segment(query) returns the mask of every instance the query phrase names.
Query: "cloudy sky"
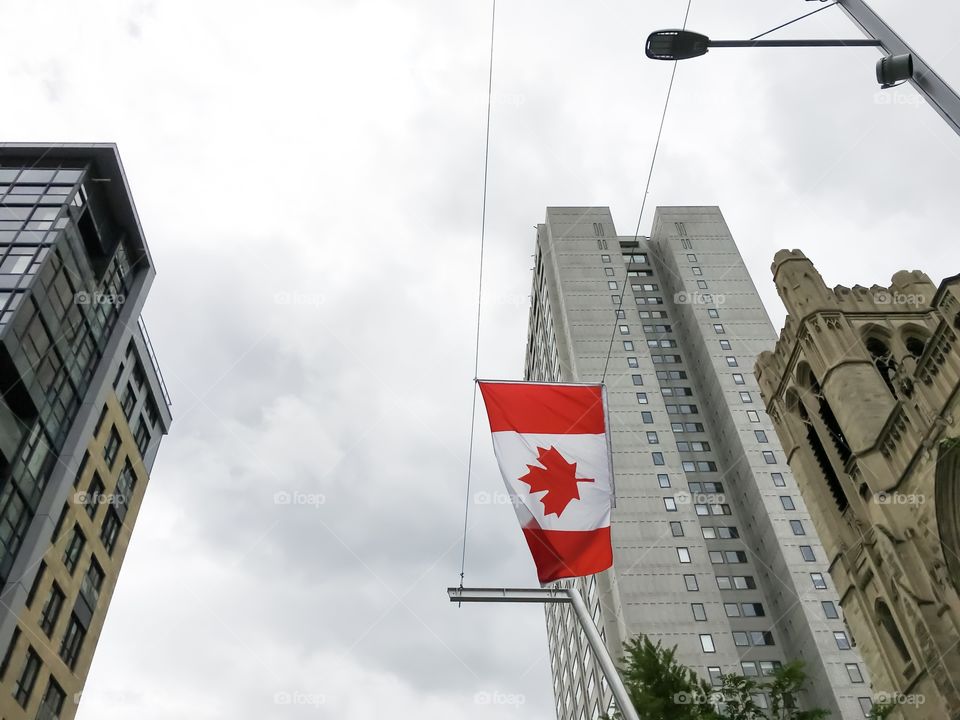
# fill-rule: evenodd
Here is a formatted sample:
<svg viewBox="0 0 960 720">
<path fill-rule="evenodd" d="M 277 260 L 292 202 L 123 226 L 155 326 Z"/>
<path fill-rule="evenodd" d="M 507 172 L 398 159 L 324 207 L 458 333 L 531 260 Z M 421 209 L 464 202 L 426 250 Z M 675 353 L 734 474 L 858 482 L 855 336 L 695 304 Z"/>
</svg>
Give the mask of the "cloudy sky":
<svg viewBox="0 0 960 720">
<path fill-rule="evenodd" d="M 450 606 L 443 590 L 458 581 L 471 389 L 490 3 L 441 1 L 85 2 L 0 3 L 2 139 L 9 141 L 117 141 L 159 272 L 145 315 L 174 400 L 174 426 L 160 453 L 89 678 L 80 720 L 368 718 L 381 711 L 402 718 L 550 718 L 552 705 L 542 613 L 538 607 Z M 814 260 L 829 284 L 885 284 L 898 268 L 924 269 L 937 281 L 960 270 L 955 217 L 960 139 L 907 87 L 879 96 L 874 77 L 875 50 L 718 50 L 680 65 L 648 205 L 719 204 L 778 326 L 784 317 L 768 273 L 776 249 L 799 246 Z M 671 66 L 643 57 L 647 32 L 681 24 L 686 1 L 501 0 L 498 5 L 481 376 L 521 377 L 535 225 L 548 205 L 610 205 L 621 234 L 633 233 Z M 525 585 L 536 580 L 509 506 L 472 501 L 466 578 L 470 585 Z M 873 4 L 954 86 L 960 86 L 960 8 L 946 0 L 873 0 Z M 693 1 L 689 26 L 717 38 L 750 37 L 815 7 L 799 0 Z M 854 27 L 833 7 L 784 32 L 789 37 L 855 37 Z M 488 438 L 479 432 L 473 492 L 481 499 L 501 489 Z"/>
</svg>

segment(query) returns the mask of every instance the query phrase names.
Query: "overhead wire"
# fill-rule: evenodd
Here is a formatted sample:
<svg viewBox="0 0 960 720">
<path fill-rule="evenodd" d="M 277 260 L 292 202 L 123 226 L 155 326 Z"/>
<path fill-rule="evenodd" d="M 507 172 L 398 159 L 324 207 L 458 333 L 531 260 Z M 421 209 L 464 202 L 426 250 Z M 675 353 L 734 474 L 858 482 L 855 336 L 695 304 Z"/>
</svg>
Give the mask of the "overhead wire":
<svg viewBox="0 0 960 720">
<path fill-rule="evenodd" d="M 487 200 L 490 139 L 494 50 L 496 10 L 496 0 L 492 0 L 488 70 L 488 81 L 483 172 L 480 241 L 476 323 L 475 349 L 470 429 L 467 469 L 466 491 L 460 574 L 460 588 L 462 588 L 465 574 L 465 566 L 472 471 L 478 385 L 481 321 L 485 235 Z"/>
<path fill-rule="evenodd" d="M 678 61 L 674 60 L 658 131 L 651 160 L 634 236 L 634 244 L 638 241 L 641 224 L 649 192 L 655 165 L 675 79 Z M 630 276 L 626 274 L 620 294 L 601 379 L 601 384 L 604 383 L 621 314 L 623 310 L 623 301 Z M 685 31 L 688 21 L 692 0 L 688 0 L 682 26 Z"/>
</svg>

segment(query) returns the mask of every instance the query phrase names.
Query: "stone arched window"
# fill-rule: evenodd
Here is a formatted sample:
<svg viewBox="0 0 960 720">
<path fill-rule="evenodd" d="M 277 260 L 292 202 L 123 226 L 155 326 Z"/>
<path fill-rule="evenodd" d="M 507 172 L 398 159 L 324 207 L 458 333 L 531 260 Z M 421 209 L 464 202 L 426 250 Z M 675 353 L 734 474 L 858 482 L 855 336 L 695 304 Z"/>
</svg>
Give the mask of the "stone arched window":
<svg viewBox="0 0 960 720">
<path fill-rule="evenodd" d="M 805 435 L 812 455 L 818 466 L 839 512 L 843 512 L 848 508 L 849 504 L 840 480 L 817 430 L 809 415 L 804 400 L 795 386 L 788 391 L 785 399 L 787 409 L 795 415 L 804 426 Z M 803 392 L 810 397 L 812 391 L 808 387 Z M 801 368 L 797 371 L 808 372 L 809 368 Z"/>
<path fill-rule="evenodd" d="M 891 394 L 895 397 L 897 397 L 893 382 L 893 378 L 896 374 L 897 364 L 893 356 L 887 341 L 876 335 L 871 335 L 866 338 L 865 344 L 874 364 L 888 388 Z"/>
<path fill-rule="evenodd" d="M 877 618 L 887 638 L 896 650 L 900 657 L 903 663 L 909 663 L 911 658 L 903 637 L 889 608 L 885 601 L 881 599 L 877 599 L 875 606 Z"/>
</svg>

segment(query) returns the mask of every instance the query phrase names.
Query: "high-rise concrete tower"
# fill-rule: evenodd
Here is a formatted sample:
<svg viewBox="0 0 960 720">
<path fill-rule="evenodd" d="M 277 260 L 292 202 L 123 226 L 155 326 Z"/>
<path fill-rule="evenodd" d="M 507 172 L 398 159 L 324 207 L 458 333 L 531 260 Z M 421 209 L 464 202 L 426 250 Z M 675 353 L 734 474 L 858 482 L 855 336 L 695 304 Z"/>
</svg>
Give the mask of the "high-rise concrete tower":
<svg viewBox="0 0 960 720">
<path fill-rule="evenodd" d="M 6 720 L 67 720 L 73 718 L 159 444 L 171 421 L 169 402 L 140 313 L 155 273 L 115 145 L 46 145 L 0 144 L 0 588 L 0 715 Z"/>
<path fill-rule="evenodd" d="M 612 653 L 619 656 L 622 643 L 640 632 L 677 649 L 677 659 L 714 683 L 723 672 L 763 677 L 787 661 L 803 660 L 813 685 L 801 705 L 826 707 L 838 719 L 864 718 L 870 707 L 867 673 L 844 625 L 825 554 L 766 414 L 751 371 L 757 354 L 773 347 L 777 337 L 720 211 L 714 207 L 666 207 L 657 209 L 651 238 L 618 237 L 608 208 L 547 208 L 546 222 L 537 227 L 536 259 L 526 361 L 527 380 L 597 382 L 602 377 L 613 335 L 606 379 L 618 500 L 613 519 L 614 569 L 574 582 L 584 595 Z M 608 709 L 610 696 L 568 608 L 555 604 L 546 611 L 558 717 L 571 720 L 596 718 Z"/>
</svg>

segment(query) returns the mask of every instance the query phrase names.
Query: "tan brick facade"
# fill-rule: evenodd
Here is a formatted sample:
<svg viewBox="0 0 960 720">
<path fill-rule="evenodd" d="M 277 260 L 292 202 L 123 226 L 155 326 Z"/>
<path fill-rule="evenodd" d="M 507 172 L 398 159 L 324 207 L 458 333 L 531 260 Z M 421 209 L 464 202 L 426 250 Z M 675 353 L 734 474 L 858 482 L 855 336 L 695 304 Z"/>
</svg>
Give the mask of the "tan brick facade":
<svg viewBox="0 0 960 720">
<path fill-rule="evenodd" d="M 896 272 L 889 287 L 827 288 L 814 266 L 799 250 L 777 252 L 772 268 L 776 286 L 789 314 L 774 351 L 761 353 L 754 368 L 765 402 L 831 564 L 830 569 L 848 625 L 871 672 L 875 699 L 898 698 L 901 702 L 892 717 L 913 720 L 941 718 L 960 719 L 960 448 L 955 445 L 960 434 L 960 346 L 960 277 L 949 278 L 938 289 L 922 271 Z"/>
</svg>

